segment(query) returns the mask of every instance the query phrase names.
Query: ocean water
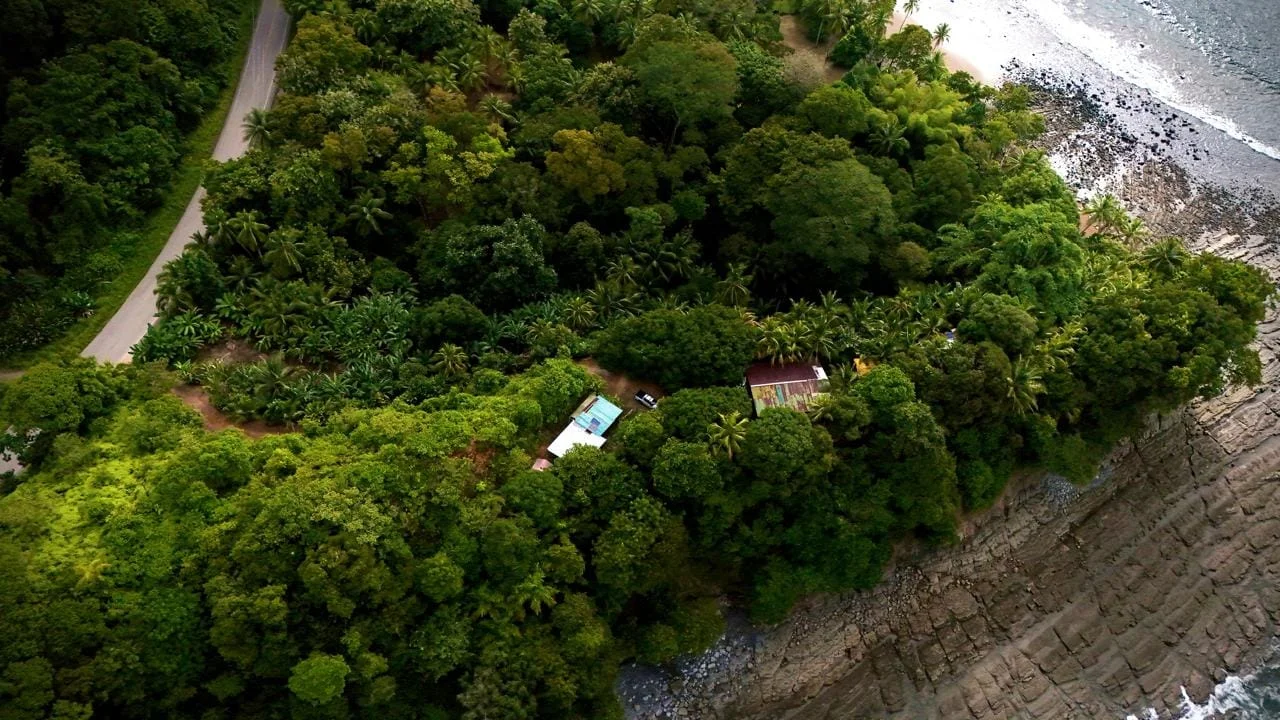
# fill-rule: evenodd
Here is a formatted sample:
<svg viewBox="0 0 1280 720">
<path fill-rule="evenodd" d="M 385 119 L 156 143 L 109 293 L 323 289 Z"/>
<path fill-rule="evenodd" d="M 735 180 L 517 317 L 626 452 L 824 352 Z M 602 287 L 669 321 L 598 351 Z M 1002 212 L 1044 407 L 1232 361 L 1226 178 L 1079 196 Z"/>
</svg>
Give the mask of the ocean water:
<svg viewBox="0 0 1280 720">
<path fill-rule="evenodd" d="M 1237 197 L 1270 206 L 1280 194 L 1280 0 L 922 0 L 911 21 L 932 28 L 945 21 L 952 29 L 946 50 L 974 64 L 988 82 L 1047 73 L 1080 87 L 1118 121 L 1116 129 L 1138 138 L 1139 151 L 1110 168 L 1081 164 L 1067 152 L 1051 158 L 1084 196 L 1107 190 L 1125 174 L 1125 165 L 1156 159 L 1172 162 L 1197 179 Z M 1226 676 L 1209 697 L 1184 696 L 1180 708 L 1163 716 L 1148 708 L 1130 708 L 1132 720 L 1201 720 L 1214 717 L 1238 720 L 1280 720 L 1280 653 L 1271 652 L 1272 659 L 1252 673 Z"/>
<path fill-rule="evenodd" d="M 911 20 L 931 28 L 945 21 L 952 29 L 946 49 L 978 66 L 989 83 L 1008 76 L 1011 63 L 1024 71 L 1046 71 L 1085 86 L 1110 111 L 1115 113 L 1124 130 L 1155 147 L 1146 155 L 1171 160 L 1200 180 L 1244 193 L 1260 191 L 1280 197 L 1280 0 L 923 0 Z M 1069 170 L 1070 158 L 1057 158 L 1060 169 Z M 1102 190 L 1107 178 L 1098 178 Z"/>
</svg>

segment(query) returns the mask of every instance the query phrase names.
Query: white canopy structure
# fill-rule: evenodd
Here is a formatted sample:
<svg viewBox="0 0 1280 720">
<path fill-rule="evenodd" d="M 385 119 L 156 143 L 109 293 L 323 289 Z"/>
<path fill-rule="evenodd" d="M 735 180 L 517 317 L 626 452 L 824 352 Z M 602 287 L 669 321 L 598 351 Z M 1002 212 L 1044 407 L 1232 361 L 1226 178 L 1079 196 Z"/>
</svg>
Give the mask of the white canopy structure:
<svg viewBox="0 0 1280 720">
<path fill-rule="evenodd" d="M 555 457 L 561 457 L 571 449 L 579 445 L 587 445 L 598 448 L 603 446 L 605 438 L 588 431 L 576 423 L 571 421 L 555 440 L 548 447 L 548 452 Z"/>
</svg>

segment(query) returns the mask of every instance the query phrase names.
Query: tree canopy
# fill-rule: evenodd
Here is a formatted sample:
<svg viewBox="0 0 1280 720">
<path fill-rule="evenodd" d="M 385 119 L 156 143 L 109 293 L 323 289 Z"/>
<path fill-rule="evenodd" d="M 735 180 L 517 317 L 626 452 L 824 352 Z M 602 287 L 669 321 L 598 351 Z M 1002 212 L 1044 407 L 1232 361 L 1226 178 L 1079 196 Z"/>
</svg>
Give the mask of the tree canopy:
<svg viewBox="0 0 1280 720">
<path fill-rule="evenodd" d="M 1024 88 L 985 88 L 937 61 L 934 33 L 911 25 L 885 38 L 888 1 L 799 2 L 798 15 L 849 72 L 816 89 L 784 70 L 777 14 L 752 2 L 576 3 L 441 0 L 289 1 L 299 28 L 280 64 L 281 93 L 273 109 L 248 118 L 249 153 L 207 171 L 204 230 L 157 281 L 161 315 L 124 368 L 73 360 L 42 365 L 0 389 L 1 448 L 17 452 L 29 471 L 4 481 L 0 507 L 0 704 L 11 717 L 621 718 L 613 681 L 622 662 L 664 663 L 711 646 L 723 630 L 723 604 L 742 604 L 755 622 L 779 622 L 802 595 L 873 587 L 898 541 L 954 542 L 963 512 L 991 505 L 1015 471 L 1037 468 L 1088 481 L 1103 453 L 1150 415 L 1261 377 L 1252 341 L 1275 288 L 1260 270 L 1150 237 L 1113 202 L 1096 202 L 1093 232 L 1082 233 L 1075 198 L 1031 142 L 1042 128 Z M 101 233 L 153 195 L 210 89 L 195 79 L 208 50 L 158 31 L 160 19 L 228 9 L 170 5 L 134 17 L 109 4 L 28 17 L 51 62 L 3 46 L 9 82 L 3 193 L 0 295 L 13 303 L 6 317 L 41 324 L 83 301 L 65 292 L 111 275 Z M 601 448 L 576 447 L 540 471 L 532 467 L 587 394 L 654 393 L 657 409 L 628 409 Z M 743 380 L 751 364 L 824 366 L 829 382 L 805 410 L 755 407 Z M 253 440 L 234 428 L 215 433 L 170 390 L 179 381 L 230 422 L 278 432 Z"/>
</svg>

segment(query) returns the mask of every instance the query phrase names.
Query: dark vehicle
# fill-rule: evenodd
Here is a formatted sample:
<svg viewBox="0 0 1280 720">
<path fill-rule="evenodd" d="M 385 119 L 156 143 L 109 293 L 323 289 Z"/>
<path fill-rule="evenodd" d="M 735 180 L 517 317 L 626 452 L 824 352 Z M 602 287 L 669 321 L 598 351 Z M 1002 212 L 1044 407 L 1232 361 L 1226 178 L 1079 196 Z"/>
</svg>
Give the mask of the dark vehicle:
<svg viewBox="0 0 1280 720">
<path fill-rule="evenodd" d="M 639 391 L 635 393 L 634 398 L 640 404 L 649 409 L 657 409 L 657 399 L 646 391 Z"/>
</svg>

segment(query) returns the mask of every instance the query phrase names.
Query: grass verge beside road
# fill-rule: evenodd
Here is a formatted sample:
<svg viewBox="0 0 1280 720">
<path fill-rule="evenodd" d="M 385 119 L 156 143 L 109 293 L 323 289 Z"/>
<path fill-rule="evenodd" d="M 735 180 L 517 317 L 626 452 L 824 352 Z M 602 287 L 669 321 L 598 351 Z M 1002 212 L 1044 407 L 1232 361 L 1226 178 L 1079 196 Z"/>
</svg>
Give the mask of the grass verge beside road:
<svg viewBox="0 0 1280 720">
<path fill-rule="evenodd" d="M 138 241 L 121 253 L 122 268 L 118 276 L 97 294 L 94 315 L 76 322 L 58 339 L 38 349 L 17 355 L 5 362 L 0 371 L 23 370 L 41 362 L 76 357 L 102 329 L 142 279 L 169 238 L 191 199 L 203 180 L 205 164 L 209 160 L 229 112 L 252 37 L 258 1 L 250 0 L 239 19 L 240 36 L 235 53 L 225 61 L 221 70 L 225 83 L 217 102 L 185 141 L 185 151 L 178 165 L 162 205 L 152 211 L 137 232 Z"/>
</svg>

